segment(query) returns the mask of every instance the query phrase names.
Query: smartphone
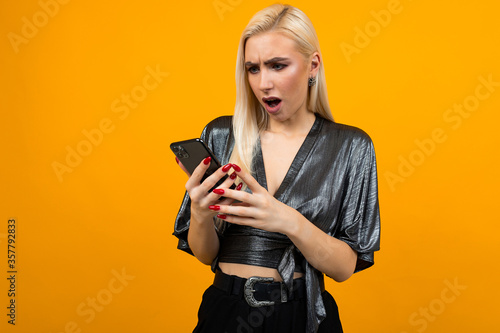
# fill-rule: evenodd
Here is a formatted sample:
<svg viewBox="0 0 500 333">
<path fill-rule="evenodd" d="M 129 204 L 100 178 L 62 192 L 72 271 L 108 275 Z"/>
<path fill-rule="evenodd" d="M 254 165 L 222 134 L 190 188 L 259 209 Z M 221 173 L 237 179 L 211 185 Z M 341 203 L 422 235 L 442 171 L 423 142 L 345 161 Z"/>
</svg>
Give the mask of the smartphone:
<svg viewBox="0 0 500 333">
<path fill-rule="evenodd" d="M 176 142 L 170 144 L 170 148 L 190 174 L 192 174 L 201 161 L 208 157 L 211 157 L 211 162 L 205 174 L 202 179 L 203 181 L 214 172 L 221 166 L 219 162 L 213 153 L 206 145 L 201 139 L 194 139 Z"/>
<path fill-rule="evenodd" d="M 211 162 L 201 181 L 202 182 L 222 166 L 213 153 L 205 143 L 199 138 L 176 142 L 170 144 L 170 148 L 191 175 L 201 161 L 208 157 L 211 157 Z M 209 192 L 218 187 L 229 177 L 226 175 L 217 182 L 215 186 L 211 188 Z M 234 189 L 236 185 L 232 184 L 230 188 Z"/>
</svg>

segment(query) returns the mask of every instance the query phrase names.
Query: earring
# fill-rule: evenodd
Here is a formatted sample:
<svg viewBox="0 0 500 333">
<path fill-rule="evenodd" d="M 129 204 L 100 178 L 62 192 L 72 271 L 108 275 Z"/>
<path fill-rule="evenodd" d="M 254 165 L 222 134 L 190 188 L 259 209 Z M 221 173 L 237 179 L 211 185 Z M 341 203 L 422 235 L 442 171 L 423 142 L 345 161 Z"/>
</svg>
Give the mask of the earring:
<svg viewBox="0 0 500 333">
<path fill-rule="evenodd" d="M 308 79 L 308 83 L 309 87 L 311 87 L 315 85 L 316 83 L 316 79 L 315 77 L 311 77 Z"/>
</svg>

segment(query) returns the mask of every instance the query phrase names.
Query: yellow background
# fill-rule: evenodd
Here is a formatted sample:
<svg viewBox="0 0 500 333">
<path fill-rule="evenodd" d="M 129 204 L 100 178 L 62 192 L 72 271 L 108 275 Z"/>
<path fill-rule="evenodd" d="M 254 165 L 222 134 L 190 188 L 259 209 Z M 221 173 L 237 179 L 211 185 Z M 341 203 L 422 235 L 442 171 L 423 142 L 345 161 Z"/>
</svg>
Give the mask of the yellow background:
<svg viewBox="0 0 500 333">
<path fill-rule="evenodd" d="M 51 0 L 0 3 L 0 139 L 1 145 L 0 200 L 0 326 L 2 332 L 190 332 L 194 326 L 201 295 L 213 278 L 210 269 L 176 248 L 177 240 L 171 234 L 186 180 L 168 147 L 170 142 L 197 137 L 206 123 L 217 116 L 231 114 L 235 99 L 234 68 L 239 35 L 253 13 L 275 1 L 222 0 L 186 1 L 72 1 L 54 6 Z M 398 5 L 388 0 L 318 2 L 291 1 L 311 18 L 318 32 L 326 70 L 330 101 L 336 121 L 360 127 L 370 134 L 375 144 L 378 162 L 382 226 L 381 251 L 376 254 L 376 265 L 339 285 L 329 280 L 326 287 L 338 301 L 345 332 L 488 332 L 497 330 L 499 257 L 498 165 L 500 86 L 481 87 L 480 77 L 500 83 L 500 6 L 496 0 L 458 1 L 402 0 Z M 7 325 L 7 220 L 17 218 L 17 325 Z M 87 152 L 71 171 L 61 173 L 61 182 L 53 167 L 54 162 L 66 165 L 67 147 Z M 107 121 L 101 142 L 88 148 L 83 131 L 92 131 Z M 467 101 L 476 108 L 451 121 L 447 110 Z M 385 26 L 377 25 L 374 14 L 390 7 L 398 11 Z M 121 98 L 132 93 L 141 101 L 125 115 Z M 91 318 L 91 299 L 105 303 Z M 346 56 L 341 46 L 357 47 L 357 52 Z M 371 29 L 368 42 L 357 35 L 366 28 Z M 148 78 L 148 70 L 162 72 L 157 81 Z M 435 130 L 440 131 L 439 142 L 429 144 Z M 473 104 L 477 89 L 482 97 L 477 106 Z M 128 280 L 120 282 L 115 275 L 124 272 Z M 35 31 L 23 26 L 36 22 Z M 420 148 L 416 141 L 428 144 Z"/>
</svg>

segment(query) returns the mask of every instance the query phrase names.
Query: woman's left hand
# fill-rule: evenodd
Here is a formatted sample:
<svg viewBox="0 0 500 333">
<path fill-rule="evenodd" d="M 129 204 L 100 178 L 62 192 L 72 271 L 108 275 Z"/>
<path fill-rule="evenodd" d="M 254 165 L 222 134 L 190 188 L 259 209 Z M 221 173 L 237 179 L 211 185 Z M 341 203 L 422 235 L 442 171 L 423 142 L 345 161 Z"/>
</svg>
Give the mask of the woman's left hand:
<svg viewBox="0 0 500 333">
<path fill-rule="evenodd" d="M 218 212 L 218 217 L 230 223 L 245 225 L 272 232 L 278 232 L 287 235 L 312 266 L 339 282 L 344 281 L 353 274 L 357 260 L 357 253 L 346 243 L 327 234 L 309 221 L 296 210 L 277 200 L 249 174 L 233 164 L 233 169 L 253 193 L 249 193 L 236 190 L 226 189 L 217 193 L 226 197 L 240 202 L 240 203 L 212 205 L 208 208 Z"/>
<path fill-rule="evenodd" d="M 248 186 L 252 193 L 237 190 L 225 189 L 220 195 L 240 202 L 229 205 L 213 205 L 208 208 L 218 212 L 218 217 L 228 222 L 236 224 L 245 225 L 272 232 L 277 232 L 285 234 L 293 227 L 290 223 L 299 213 L 294 209 L 279 201 L 275 198 L 264 188 L 247 172 L 243 171 L 237 166 L 233 164 L 233 168 L 242 181 Z"/>
</svg>

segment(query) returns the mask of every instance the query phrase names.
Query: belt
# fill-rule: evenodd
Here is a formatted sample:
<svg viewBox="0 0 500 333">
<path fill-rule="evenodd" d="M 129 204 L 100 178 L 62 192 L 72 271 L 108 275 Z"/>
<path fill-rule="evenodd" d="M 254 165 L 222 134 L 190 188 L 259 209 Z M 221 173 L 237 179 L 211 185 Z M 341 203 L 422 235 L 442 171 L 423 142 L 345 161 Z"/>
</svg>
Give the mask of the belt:
<svg viewBox="0 0 500 333">
<path fill-rule="evenodd" d="M 287 301 L 302 299 L 306 297 L 306 293 L 305 278 L 294 279 L 293 284 L 293 292 L 289 294 L 286 285 L 282 282 L 274 282 L 274 278 L 258 277 L 251 277 L 247 279 L 232 275 L 228 275 L 217 269 L 215 276 L 213 285 L 231 295 L 237 295 L 244 298 L 250 307 L 258 307 L 267 306 L 289 302 Z"/>
</svg>

